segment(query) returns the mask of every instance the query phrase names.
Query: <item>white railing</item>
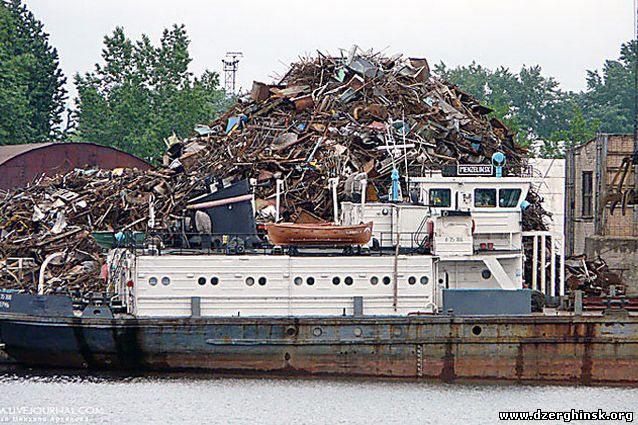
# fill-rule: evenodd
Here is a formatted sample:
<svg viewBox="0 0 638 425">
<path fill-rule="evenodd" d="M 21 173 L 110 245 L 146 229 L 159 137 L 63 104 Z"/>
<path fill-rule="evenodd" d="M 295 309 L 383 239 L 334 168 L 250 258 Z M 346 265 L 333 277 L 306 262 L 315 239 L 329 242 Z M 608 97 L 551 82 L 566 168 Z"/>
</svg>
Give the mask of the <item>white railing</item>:
<svg viewBox="0 0 638 425">
<path fill-rule="evenodd" d="M 564 238 L 562 234 L 548 231 L 528 231 L 522 233 L 523 239 L 532 240 L 532 258 L 526 258 L 526 261 L 531 261 L 532 273 L 530 288 L 551 296 L 565 296 L 565 263 Z M 549 280 L 547 271 L 549 266 Z"/>
</svg>

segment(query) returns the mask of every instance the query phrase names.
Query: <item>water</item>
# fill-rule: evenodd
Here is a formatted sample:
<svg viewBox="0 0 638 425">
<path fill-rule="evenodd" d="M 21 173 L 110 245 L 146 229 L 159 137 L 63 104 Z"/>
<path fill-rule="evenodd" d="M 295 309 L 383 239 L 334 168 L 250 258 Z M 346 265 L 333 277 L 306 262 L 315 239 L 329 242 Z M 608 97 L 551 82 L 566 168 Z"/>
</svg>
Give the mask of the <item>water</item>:
<svg viewBox="0 0 638 425">
<path fill-rule="evenodd" d="M 441 383 L 373 380 L 283 379 L 224 378 L 202 375 L 151 375 L 132 377 L 66 374 L 6 370 L 0 372 L 0 423 L 36 422 L 43 423 L 191 424 L 402 424 L 499 424 L 498 412 L 542 409 L 560 411 L 574 409 L 616 411 L 638 410 L 638 388 L 600 387 L 445 384 Z M 594 421 L 583 422 L 574 421 L 570 423 L 603 423 Z"/>
</svg>

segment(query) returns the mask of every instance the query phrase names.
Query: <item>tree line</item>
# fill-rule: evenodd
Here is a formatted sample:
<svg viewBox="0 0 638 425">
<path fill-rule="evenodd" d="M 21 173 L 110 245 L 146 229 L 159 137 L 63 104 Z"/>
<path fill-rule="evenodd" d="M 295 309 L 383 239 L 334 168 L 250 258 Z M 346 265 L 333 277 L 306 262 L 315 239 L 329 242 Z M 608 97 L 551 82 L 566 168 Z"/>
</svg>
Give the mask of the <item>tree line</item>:
<svg viewBox="0 0 638 425">
<path fill-rule="evenodd" d="M 71 108 L 65 87 L 66 79 L 61 70 L 57 51 L 50 43 L 43 26 L 20 0 L 0 0 L 0 145 L 38 142 L 51 140 L 86 141 L 115 147 L 150 160 L 158 160 L 165 148 L 163 140 L 173 134 L 181 138 L 189 136 L 196 124 L 210 122 L 229 107 L 231 100 L 220 88 L 219 73 L 207 71 L 197 76 L 188 70 L 191 59 L 188 48 L 190 43 L 185 27 L 176 25 L 164 31 L 157 45 L 145 34 L 138 40 L 130 40 L 120 26 L 104 38 L 102 60 L 91 72 L 75 75 L 73 79 L 78 95 Z M 555 78 L 543 75 L 540 65 L 524 66 L 517 72 L 504 67 L 489 69 L 474 62 L 466 66 L 448 67 L 442 62 L 434 67 L 435 74 L 454 83 L 492 109 L 493 113 L 516 131 L 518 143 L 528 147 L 533 140 L 543 140 L 540 156 L 561 157 L 565 147 L 589 140 L 598 132 L 628 133 L 633 131 L 635 78 L 638 43 L 632 41 L 622 44 L 618 58 L 605 61 L 601 70 L 587 70 L 586 90 L 578 92 L 562 90 Z"/>
<path fill-rule="evenodd" d="M 636 111 L 634 103 L 636 60 L 638 53 L 638 44 L 635 40 L 621 45 L 619 58 L 605 61 L 601 70 L 587 70 L 586 90 L 578 92 L 560 90 L 558 81 L 551 77 L 543 76 L 540 65 L 524 66 L 516 73 L 503 66 L 493 70 L 473 62 L 469 65 L 449 68 L 442 62 L 434 67 L 435 73 L 454 83 L 492 109 L 494 115 L 504 120 L 517 134 L 517 142 L 528 147 L 533 140 L 544 140 L 540 150 L 540 156 L 557 157 L 563 156 L 565 147 L 585 142 L 593 138 L 597 132 L 616 133 L 632 133 Z"/>
</svg>

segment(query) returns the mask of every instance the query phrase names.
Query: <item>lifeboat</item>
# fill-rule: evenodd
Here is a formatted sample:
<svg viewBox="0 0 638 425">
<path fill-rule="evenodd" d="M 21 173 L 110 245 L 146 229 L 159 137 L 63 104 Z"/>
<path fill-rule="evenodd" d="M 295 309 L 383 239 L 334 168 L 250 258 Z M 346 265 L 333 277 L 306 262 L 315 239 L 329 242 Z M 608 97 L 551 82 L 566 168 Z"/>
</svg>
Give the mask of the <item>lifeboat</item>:
<svg viewBox="0 0 638 425">
<path fill-rule="evenodd" d="M 337 225 L 330 223 L 306 223 L 302 224 L 292 223 L 273 223 L 267 224 L 267 231 L 270 242 L 275 245 L 311 245 L 315 246 L 324 245 L 362 245 L 367 243 L 371 240 L 373 222 L 369 222 L 364 224 L 343 226 Z"/>
</svg>

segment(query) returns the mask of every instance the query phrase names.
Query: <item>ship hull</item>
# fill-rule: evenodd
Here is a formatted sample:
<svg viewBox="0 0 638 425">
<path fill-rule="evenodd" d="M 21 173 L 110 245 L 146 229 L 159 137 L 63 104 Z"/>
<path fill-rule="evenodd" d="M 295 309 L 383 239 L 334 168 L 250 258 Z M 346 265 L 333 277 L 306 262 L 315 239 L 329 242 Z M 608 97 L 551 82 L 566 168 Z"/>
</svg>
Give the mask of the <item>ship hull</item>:
<svg viewBox="0 0 638 425">
<path fill-rule="evenodd" d="M 0 336 L 6 351 L 18 364 L 35 367 L 126 370 L 205 371 L 220 373 L 355 376 L 454 380 L 493 380 L 534 382 L 568 382 L 586 384 L 636 384 L 638 380 L 638 317 L 607 318 L 603 317 L 544 316 L 514 317 L 452 317 L 230 318 L 174 319 L 93 319 L 41 317 L 0 314 Z"/>
</svg>

